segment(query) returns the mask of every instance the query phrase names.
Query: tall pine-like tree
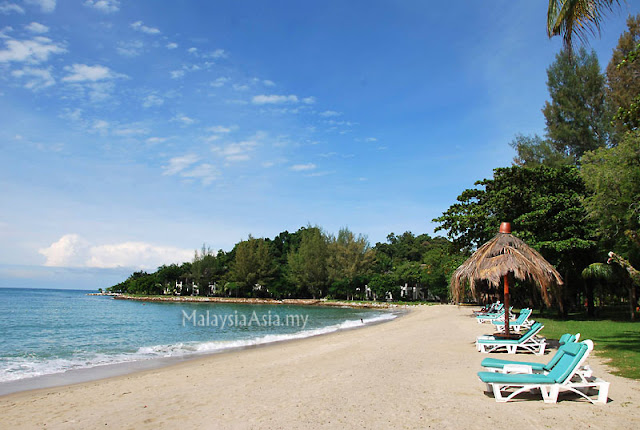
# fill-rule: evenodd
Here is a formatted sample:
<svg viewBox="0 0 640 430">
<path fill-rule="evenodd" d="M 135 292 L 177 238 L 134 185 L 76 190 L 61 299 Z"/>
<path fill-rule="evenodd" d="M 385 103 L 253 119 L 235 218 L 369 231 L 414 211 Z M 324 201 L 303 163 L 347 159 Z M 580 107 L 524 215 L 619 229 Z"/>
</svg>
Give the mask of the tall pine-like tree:
<svg viewBox="0 0 640 430">
<path fill-rule="evenodd" d="M 556 151 L 573 159 L 577 165 L 584 152 L 607 146 L 608 140 L 610 117 L 605 100 L 605 79 L 600 70 L 600 66 L 595 52 L 589 53 L 582 47 L 577 54 L 570 57 L 567 52 L 563 51 L 556 55 L 556 60 L 547 70 L 548 79 L 547 84 L 551 98 L 542 110 L 545 117 L 547 137 Z"/>
</svg>

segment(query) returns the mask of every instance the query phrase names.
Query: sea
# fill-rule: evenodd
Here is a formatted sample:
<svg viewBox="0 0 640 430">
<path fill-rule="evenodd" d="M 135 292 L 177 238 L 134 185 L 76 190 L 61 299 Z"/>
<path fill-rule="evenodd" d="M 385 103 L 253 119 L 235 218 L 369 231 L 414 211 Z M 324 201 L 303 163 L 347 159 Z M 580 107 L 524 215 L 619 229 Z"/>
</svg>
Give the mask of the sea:
<svg viewBox="0 0 640 430">
<path fill-rule="evenodd" d="M 165 365 L 199 356 L 275 342 L 314 336 L 390 320 L 397 317 L 399 313 L 386 310 L 309 306 L 229 304 L 225 303 L 151 302 L 116 300 L 108 296 L 87 295 L 95 291 L 6 288 L 0 288 L 0 394 L 97 379 Z"/>
</svg>

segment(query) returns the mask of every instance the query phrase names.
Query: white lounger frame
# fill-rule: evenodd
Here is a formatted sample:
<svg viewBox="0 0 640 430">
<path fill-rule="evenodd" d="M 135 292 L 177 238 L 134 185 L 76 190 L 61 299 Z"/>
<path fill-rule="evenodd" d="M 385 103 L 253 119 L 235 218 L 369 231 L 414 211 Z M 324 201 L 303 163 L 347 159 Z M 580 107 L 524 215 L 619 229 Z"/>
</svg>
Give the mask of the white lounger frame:
<svg viewBox="0 0 640 430">
<path fill-rule="evenodd" d="M 571 374 L 562 383 L 548 384 L 523 384 L 501 383 L 486 383 L 487 391 L 492 391 L 497 402 L 508 402 L 521 393 L 537 389 L 539 389 L 545 403 L 557 403 L 558 396 L 561 391 L 570 391 L 575 393 L 586 399 L 592 403 L 599 403 L 606 404 L 608 400 L 608 394 L 610 383 L 598 378 L 591 377 L 591 372 L 585 372 L 588 367 L 582 367 L 584 362 L 593 348 L 593 342 L 590 340 L 584 340 L 588 347 L 587 351 L 584 355 Z M 588 394 L 591 389 L 597 390 L 597 394 L 595 397 Z"/>
</svg>

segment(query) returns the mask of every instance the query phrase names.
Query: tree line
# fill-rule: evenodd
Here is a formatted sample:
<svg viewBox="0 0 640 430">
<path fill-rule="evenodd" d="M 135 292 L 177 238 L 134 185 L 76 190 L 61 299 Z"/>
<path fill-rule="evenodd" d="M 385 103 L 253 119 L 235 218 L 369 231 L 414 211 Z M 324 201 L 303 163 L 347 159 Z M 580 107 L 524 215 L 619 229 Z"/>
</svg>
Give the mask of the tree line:
<svg viewBox="0 0 640 430">
<path fill-rule="evenodd" d="M 108 291 L 137 294 L 167 294 L 250 297 L 363 299 L 396 300 L 428 299 L 446 301 L 448 297 L 448 279 L 455 268 L 464 260 L 464 256 L 453 248 L 453 243 L 442 237 L 432 237 L 426 234 L 416 235 L 408 231 L 400 235 L 388 234 L 386 242 L 371 246 L 366 236 L 353 234 L 348 228 L 340 229 L 337 235 L 330 234 L 317 226 L 305 226 L 293 233 L 285 231 L 272 238 L 255 238 L 251 236 L 235 245 L 229 253 L 219 249 L 216 253 L 205 245 L 195 252 L 191 262 L 161 266 L 153 273 L 135 272 L 125 281 L 109 288 Z"/>
</svg>

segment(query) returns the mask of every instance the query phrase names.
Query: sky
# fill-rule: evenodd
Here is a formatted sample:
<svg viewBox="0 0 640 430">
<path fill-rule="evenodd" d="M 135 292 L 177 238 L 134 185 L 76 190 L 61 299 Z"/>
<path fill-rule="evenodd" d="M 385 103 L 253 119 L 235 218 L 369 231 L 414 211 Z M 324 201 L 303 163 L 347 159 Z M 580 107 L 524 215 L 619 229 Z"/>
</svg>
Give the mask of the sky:
<svg viewBox="0 0 640 430">
<path fill-rule="evenodd" d="M 547 38 L 545 2 L 490 1 L 486 2 L 360 1 L 252 1 L 0 0 L 0 287 L 105 288 L 122 280 L 134 270 L 154 270 L 160 265 L 188 261 L 202 244 L 227 251 L 246 237 L 271 237 L 312 223 L 334 234 L 343 226 L 367 236 L 372 244 L 384 241 L 390 232 L 434 233 L 434 219 L 443 213 L 463 190 L 492 175 L 493 168 L 511 165 L 514 153 L 509 144 L 516 134 L 544 134 L 543 104 L 547 99 L 546 70 L 561 47 L 561 40 Z M 640 5 L 627 3 L 604 19 L 601 36 L 589 41 L 605 69 L 629 13 L 640 13 Z"/>
</svg>

